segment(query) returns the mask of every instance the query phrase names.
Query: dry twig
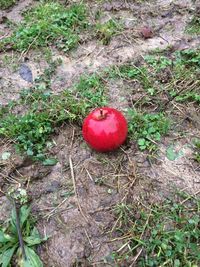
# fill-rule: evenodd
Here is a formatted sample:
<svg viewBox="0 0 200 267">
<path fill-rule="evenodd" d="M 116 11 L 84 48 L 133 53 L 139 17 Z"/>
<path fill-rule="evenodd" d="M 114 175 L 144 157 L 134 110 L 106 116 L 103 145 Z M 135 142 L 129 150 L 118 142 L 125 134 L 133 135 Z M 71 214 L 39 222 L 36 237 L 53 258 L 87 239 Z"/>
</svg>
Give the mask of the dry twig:
<svg viewBox="0 0 200 267">
<path fill-rule="evenodd" d="M 80 203 L 77 191 L 75 178 L 73 166 L 72 160 L 70 155 L 69 160 L 70 168 L 71 172 L 72 182 L 73 182 L 74 192 L 76 197 L 79 210 L 81 214 L 87 223 L 88 223 L 88 220 L 84 214 L 81 206 Z"/>
</svg>

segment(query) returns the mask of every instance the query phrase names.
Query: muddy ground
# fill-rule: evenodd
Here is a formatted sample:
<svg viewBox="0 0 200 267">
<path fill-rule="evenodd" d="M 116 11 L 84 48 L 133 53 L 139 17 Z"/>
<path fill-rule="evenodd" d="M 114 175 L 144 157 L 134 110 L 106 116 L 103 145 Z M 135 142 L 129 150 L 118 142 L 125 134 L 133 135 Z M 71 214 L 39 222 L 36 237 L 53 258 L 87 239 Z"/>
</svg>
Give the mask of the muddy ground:
<svg viewBox="0 0 200 267">
<path fill-rule="evenodd" d="M 12 144 L 1 140 L 0 149 L 0 154 L 6 151 L 11 151 L 11 158 L 1 163 L 0 184 L 2 189 L 7 187 L 9 183 L 22 183 L 28 179 L 27 188 L 32 200 L 33 212 L 39 217 L 38 226 L 42 234 L 46 233 L 52 237 L 39 250 L 40 255 L 46 267 L 94 266 L 116 266 L 111 261 L 109 264 L 109 255 L 123 244 L 121 240 L 111 241 L 110 231 L 116 220 L 113 211 L 113 207 L 122 201 L 137 202 L 139 198 L 146 202 L 159 201 L 170 194 L 174 187 L 195 194 L 200 190 L 200 168 L 191 160 L 193 151 L 191 144 L 192 137 L 199 136 L 199 125 L 188 128 L 189 124 L 184 126 L 185 136 L 180 138 L 172 128 L 168 136 L 162 139 L 159 156 L 154 162 L 149 161 L 146 153 L 140 152 L 133 141 L 129 141 L 117 151 L 106 154 L 96 153 L 85 144 L 81 135 L 81 128 L 75 125 L 65 125 L 59 128 L 53 139 L 55 144 L 51 151 L 58 159 L 58 163 L 52 167 L 44 167 L 39 164 L 28 161 L 16 154 Z M 63 87 L 67 88 L 83 73 L 91 73 L 109 66 L 135 60 L 143 56 L 155 48 L 163 49 L 169 47 L 174 50 L 199 47 L 200 43 L 200 36 L 191 36 L 185 33 L 185 28 L 199 4 L 197 1 L 185 0 L 175 1 L 165 0 L 153 1 L 148 2 L 124 1 L 112 1 L 108 2 L 88 1 L 91 12 L 101 9 L 105 20 L 110 17 L 121 18 L 125 26 L 123 33 L 112 38 L 110 44 L 104 46 L 97 40 L 89 38 L 79 45 L 77 49 L 67 54 L 52 48 L 54 58 L 61 58 L 62 62 L 53 78 L 52 87 L 55 93 L 62 91 Z M 48 64 L 42 56 L 42 51 L 29 51 L 24 54 L 10 52 L 0 54 L 0 104 L 5 105 L 9 100 L 19 98 L 19 93 L 24 87 L 29 88 L 31 84 L 23 80 L 19 74 L 19 67 L 24 61 L 24 57 L 29 58 L 28 65 L 32 71 L 34 78 L 45 69 Z M 21 13 L 36 2 L 30 0 L 17 2 L 15 6 L 6 11 L 0 11 L 0 26 L 1 38 L 10 34 L 10 30 L 5 23 L 5 17 L 14 22 L 19 22 L 22 18 Z M 128 108 L 129 93 L 120 82 L 109 82 L 110 105 L 123 111 Z M 0 195 L 0 218 L 3 222 L 10 212 L 10 206 L 5 197 Z M 172 162 L 166 156 L 166 148 L 173 143 L 178 152 L 181 148 L 183 155 Z M 152 30 L 152 38 L 145 39 L 141 34 L 140 29 L 148 24 Z M 5 61 L 5 55 L 9 55 L 9 60 Z"/>
</svg>

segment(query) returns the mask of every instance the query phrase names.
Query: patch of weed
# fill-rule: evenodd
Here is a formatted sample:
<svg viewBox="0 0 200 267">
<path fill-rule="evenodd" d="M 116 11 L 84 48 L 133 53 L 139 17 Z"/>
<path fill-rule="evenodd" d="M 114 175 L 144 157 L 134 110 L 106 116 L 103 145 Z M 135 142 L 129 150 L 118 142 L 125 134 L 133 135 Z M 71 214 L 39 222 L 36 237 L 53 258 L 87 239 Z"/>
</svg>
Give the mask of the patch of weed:
<svg viewBox="0 0 200 267">
<path fill-rule="evenodd" d="M 96 74 L 88 76 L 82 76 L 78 82 L 71 88 L 65 90 L 57 95 L 52 94 L 51 89 L 51 78 L 54 73 L 58 63 L 52 62 L 49 68 L 45 70 L 44 74 L 37 78 L 32 88 L 21 92 L 21 98 L 12 107 L 16 105 L 22 105 L 26 107 L 27 111 L 25 114 L 19 115 L 12 114 L 12 108 L 2 107 L 1 111 L 0 134 L 5 137 L 13 139 L 18 152 L 24 152 L 29 156 L 36 160 L 41 160 L 45 165 L 48 158 L 45 152 L 51 134 L 55 131 L 56 127 L 65 122 L 72 122 L 81 123 L 83 118 L 84 118 L 91 108 L 93 108 L 106 105 L 106 97 L 104 93 L 104 86 L 102 78 Z M 6 110 L 9 113 L 5 113 Z"/>
<path fill-rule="evenodd" d="M 24 89 L 20 92 L 21 100 L 21 104 L 27 104 L 32 106 L 32 109 L 34 105 L 35 106 L 37 110 L 38 106 L 37 103 L 39 103 L 39 101 L 47 101 L 51 94 L 51 79 L 53 75 L 54 75 L 57 68 L 62 62 L 59 60 L 55 60 L 57 61 L 50 61 L 49 66 L 44 70 L 43 74 L 42 74 L 34 80 L 34 86 L 29 89 Z"/>
<path fill-rule="evenodd" d="M 87 106 L 84 108 L 94 108 L 100 106 L 105 106 L 107 102 L 104 92 L 104 90 L 105 86 L 101 77 L 96 74 L 94 74 L 90 76 L 82 76 L 79 81 L 75 86 L 75 90 L 77 93 L 77 97 L 80 98 L 85 99 L 87 103 Z"/>
<path fill-rule="evenodd" d="M 200 99 L 199 86 L 200 86 L 199 75 L 200 57 L 199 50 L 189 49 L 184 51 L 178 52 L 174 55 L 176 56 L 174 63 L 174 66 L 172 70 L 174 75 L 173 79 L 173 83 L 171 87 L 171 89 L 169 93 L 171 96 L 176 96 L 175 99 L 176 101 L 185 102 L 193 102 L 200 103 Z"/>
<path fill-rule="evenodd" d="M 0 0 L 0 8 L 2 9 L 6 9 L 10 7 L 16 3 L 16 1 L 14 0 Z"/>
<path fill-rule="evenodd" d="M 200 94 L 198 94 L 194 92 L 186 92 L 185 94 L 177 96 L 175 99 L 177 102 L 195 102 L 199 104 L 200 104 Z M 172 93 L 171 95 L 173 95 Z"/>
<path fill-rule="evenodd" d="M 172 101 L 183 102 L 194 102 L 199 104 L 200 95 L 199 90 L 200 83 L 199 74 L 200 56 L 199 49 L 189 49 L 182 51 L 171 53 L 168 51 L 158 52 L 154 51 L 154 53 L 144 57 L 144 61 L 142 61 L 136 65 L 128 64 L 112 67 L 105 71 L 106 74 L 109 79 L 120 79 L 128 85 L 131 90 L 131 94 L 136 92 L 141 95 L 141 97 L 134 106 L 139 105 L 140 109 L 143 106 L 152 106 L 157 107 L 161 110 L 165 109 L 168 104 Z M 131 89 L 132 84 L 135 88 L 135 84 L 131 81 L 136 82 L 136 88 Z"/>
<path fill-rule="evenodd" d="M 119 79 L 131 81 L 132 80 L 138 81 L 146 92 L 151 95 L 152 95 L 155 93 L 155 89 L 153 87 L 152 80 L 147 68 L 144 66 L 137 67 L 137 66 L 129 64 L 124 64 L 126 65 L 116 66 L 115 66 L 111 68 L 106 71 L 107 76 L 109 79 L 113 79 L 117 78 Z"/>
<path fill-rule="evenodd" d="M 194 15 L 192 19 L 189 24 L 188 24 L 186 28 L 186 32 L 190 34 L 199 34 L 200 32 L 200 19 L 199 15 Z"/>
<path fill-rule="evenodd" d="M 86 7 L 82 4 L 75 4 L 67 8 L 60 4 L 55 2 L 41 2 L 35 7 L 31 9 L 25 13 L 23 22 L 17 26 L 13 33 L 11 37 L 3 39 L 0 45 L 5 47 L 7 44 L 11 44 L 13 49 L 20 51 L 24 51 L 31 48 L 43 47 L 51 45 L 55 45 L 64 51 L 67 51 L 76 46 L 79 40 L 79 36 L 78 33 L 85 28 L 86 24 L 86 18 L 87 14 Z"/>
<path fill-rule="evenodd" d="M 200 65 L 200 53 L 199 49 L 186 49 L 188 50 L 179 51 L 175 53 L 176 58 L 175 60 L 176 64 L 181 64 L 187 67 L 187 68 L 194 67 L 199 67 Z"/>
<path fill-rule="evenodd" d="M 22 255 L 21 246 L 20 248 L 19 242 L 16 225 L 16 214 L 15 210 L 12 211 L 12 215 L 10 219 L 7 224 L 0 226 L 0 264 L 5 267 L 11 266 L 9 265 L 14 255 L 16 255 L 16 261 L 24 265 L 20 266 L 36 266 L 41 267 L 43 266 L 42 262 L 39 257 L 36 253 L 34 247 L 47 240 L 45 238 L 41 238 L 39 233 L 37 229 L 34 225 L 30 218 L 30 208 L 25 205 L 20 208 L 19 217 L 20 215 L 20 224 L 22 232 L 23 237 L 26 260 Z"/>
<path fill-rule="evenodd" d="M 5 105 L 7 106 L 0 106 L 0 118 L 2 118 L 6 115 L 4 114 L 8 114 L 10 111 L 9 105 Z"/>
<path fill-rule="evenodd" d="M 135 260 L 138 267 L 151 267 L 155 266 L 184 267 L 197 267 L 200 263 L 200 232 L 199 228 L 200 220 L 199 216 L 200 208 L 200 199 L 181 192 L 175 199 L 169 199 L 157 205 L 145 206 L 138 204 L 134 205 L 120 204 L 116 207 L 115 211 L 117 218 L 117 223 L 116 230 L 120 239 L 125 238 L 124 244 L 118 250 L 112 254 L 113 258 L 120 266 L 124 264 L 129 263 Z"/>
<path fill-rule="evenodd" d="M 200 162 L 200 139 L 198 139 L 194 141 L 195 150 L 194 154 L 194 158 L 199 164 Z"/>
<path fill-rule="evenodd" d="M 111 19 L 110 20 L 102 24 L 101 23 L 97 23 L 96 26 L 96 32 L 97 38 L 101 40 L 104 45 L 106 45 L 110 43 L 112 37 L 117 34 L 121 32 L 123 28 L 121 24 L 115 20 Z"/>
<path fill-rule="evenodd" d="M 174 101 L 188 102 L 192 101 L 193 102 L 199 103 L 200 96 L 199 91 L 200 82 L 199 81 L 199 75 L 200 55 L 198 49 L 187 49 L 189 50 L 179 51 L 174 53 L 169 56 L 160 55 L 154 55 L 146 56 L 145 59 L 147 63 L 150 67 L 153 74 L 152 76 L 152 81 L 154 85 L 157 89 L 157 97 L 162 98 L 168 96 L 170 102 L 171 99 L 176 100 Z"/>
<path fill-rule="evenodd" d="M 17 71 L 19 67 L 18 57 L 17 53 L 16 55 L 12 54 L 13 55 L 5 54 L 2 58 L 2 60 L 1 67 L 5 67 L 10 69 L 14 72 L 16 72 Z"/>
<path fill-rule="evenodd" d="M 126 64 L 128 65 L 123 65 L 116 67 L 118 66 L 112 67 L 112 68 L 108 70 L 108 77 L 110 78 L 114 78 L 131 79 L 147 79 L 147 74 L 148 76 L 147 69 L 144 67 L 137 67 L 134 65 L 130 65 Z"/>
<path fill-rule="evenodd" d="M 41 267 L 44 265 L 35 251 L 35 247 L 47 240 L 47 237 L 41 238 L 39 232 L 35 226 L 36 222 L 31 215 L 31 208 L 27 204 L 27 194 L 25 190 L 21 188 L 18 188 L 17 191 L 15 189 L 11 189 L 9 193 L 9 198 L 13 204 L 13 208 L 12 213 L 10 218 L 0 226 L 0 262 L 1 266 L 6 267 L 11 266 L 11 261 L 15 256 L 15 265 L 26 266 L 34 266 Z"/>
<path fill-rule="evenodd" d="M 170 127 L 170 123 L 168 119 L 162 113 L 148 114 L 141 114 L 135 111 L 131 110 L 129 110 L 129 135 L 131 139 L 136 139 L 140 150 L 144 150 L 146 149 L 150 151 L 156 150 L 157 146 L 156 144 L 161 140 L 162 135 L 165 135 L 168 131 Z"/>
<path fill-rule="evenodd" d="M 144 57 L 145 61 L 154 68 L 155 71 L 158 72 L 161 70 L 166 68 L 167 67 L 172 65 L 172 60 L 165 56 L 161 55 L 158 57 L 157 57 L 153 55 L 148 55 Z"/>
<path fill-rule="evenodd" d="M 47 112 L 43 112 L 37 113 L 28 112 L 26 115 L 22 116 L 13 115 L 9 115 L 3 120 L 1 122 L 0 134 L 8 138 L 15 140 L 17 144 L 16 146 L 19 151 L 26 151 L 28 156 L 32 156 L 36 155 L 38 157 L 43 151 L 46 146 L 46 142 L 49 135 L 53 132 L 52 123 Z"/>
</svg>

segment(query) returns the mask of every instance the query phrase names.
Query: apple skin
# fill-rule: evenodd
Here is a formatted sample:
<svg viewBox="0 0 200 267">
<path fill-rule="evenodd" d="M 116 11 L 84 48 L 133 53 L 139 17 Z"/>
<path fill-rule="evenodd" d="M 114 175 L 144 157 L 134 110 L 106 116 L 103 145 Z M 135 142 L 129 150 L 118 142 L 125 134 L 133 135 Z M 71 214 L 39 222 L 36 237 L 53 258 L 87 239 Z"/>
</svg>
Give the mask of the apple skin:
<svg viewBox="0 0 200 267">
<path fill-rule="evenodd" d="M 91 112 L 85 119 L 83 123 L 82 133 L 84 138 L 86 142 L 89 146 L 97 151 L 102 152 L 106 152 L 111 151 L 116 149 L 123 144 L 126 139 L 128 130 L 127 123 L 126 119 L 121 112 L 113 108 L 107 107 L 101 107 L 103 108 L 98 108 Z"/>
</svg>

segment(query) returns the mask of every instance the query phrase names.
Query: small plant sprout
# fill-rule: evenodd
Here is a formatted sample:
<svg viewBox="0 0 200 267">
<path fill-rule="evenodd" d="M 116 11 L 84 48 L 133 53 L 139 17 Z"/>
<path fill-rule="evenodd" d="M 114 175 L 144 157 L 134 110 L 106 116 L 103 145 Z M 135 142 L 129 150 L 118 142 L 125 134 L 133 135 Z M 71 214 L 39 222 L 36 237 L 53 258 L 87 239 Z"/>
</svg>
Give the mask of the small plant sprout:
<svg viewBox="0 0 200 267">
<path fill-rule="evenodd" d="M 43 267 L 43 264 L 39 257 L 35 251 L 35 247 L 41 243 L 47 240 L 47 237 L 41 238 L 39 233 L 35 225 L 35 220 L 30 216 L 31 208 L 27 204 L 28 198 L 26 190 L 20 186 L 16 189 L 12 187 L 9 191 L 8 196 L 13 205 L 13 209 L 12 211 L 11 218 L 6 222 L 0 226 L 0 265 L 3 267 L 10 267 L 12 261 L 13 263 L 15 257 L 15 266 L 28 267 Z"/>
<path fill-rule="evenodd" d="M 152 151 L 157 149 L 157 142 L 160 142 L 161 140 L 162 135 L 168 134 L 167 133 L 169 129 L 170 125 L 170 124 L 169 120 L 161 113 L 147 114 L 142 114 L 132 110 L 129 110 L 129 132 L 130 138 L 136 139 L 140 150 L 147 150 Z"/>
</svg>

